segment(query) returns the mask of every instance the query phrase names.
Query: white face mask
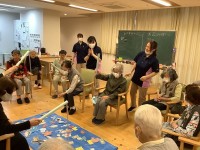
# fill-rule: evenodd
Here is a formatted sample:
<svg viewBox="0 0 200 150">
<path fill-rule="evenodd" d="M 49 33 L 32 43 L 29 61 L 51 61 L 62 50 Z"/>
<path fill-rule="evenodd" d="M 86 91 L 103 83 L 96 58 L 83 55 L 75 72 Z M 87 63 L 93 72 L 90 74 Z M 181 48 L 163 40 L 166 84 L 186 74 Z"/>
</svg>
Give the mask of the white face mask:
<svg viewBox="0 0 200 150">
<path fill-rule="evenodd" d="M 2 101 L 7 102 L 5 101 L 10 101 L 12 99 L 12 95 L 7 93 L 6 93 L 1 97 Z"/>
<path fill-rule="evenodd" d="M 168 78 L 163 78 L 163 82 L 167 82 L 166 83 L 170 82 L 170 79 Z"/>
<path fill-rule="evenodd" d="M 112 73 L 115 78 L 119 78 L 120 76 L 120 74 L 118 73 L 113 73 L 115 72 Z"/>
<path fill-rule="evenodd" d="M 83 41 L 83 38 L 78 38 L 78 41 L 81 42 Z"/>
<path fill-rule="evenodd" d="M 149 56 L 150 55 L 152 55 L 155 50 L 149 51 L 148 52 L 145 48 L 145 54 Z"/>
<path fill-rule="evenodd" d="M 96 43 L 93 43 L 89 44 L 89 47 L 92 49 L 95 47 Z"/>
</svg>

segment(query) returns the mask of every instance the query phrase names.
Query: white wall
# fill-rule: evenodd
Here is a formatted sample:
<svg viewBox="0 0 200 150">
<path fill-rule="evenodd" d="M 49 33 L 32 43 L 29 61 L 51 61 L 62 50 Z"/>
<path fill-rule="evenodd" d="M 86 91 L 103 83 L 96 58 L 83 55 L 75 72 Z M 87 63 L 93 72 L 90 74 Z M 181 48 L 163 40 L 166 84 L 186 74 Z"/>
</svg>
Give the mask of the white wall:
<svg viewBox="0 0 200 150">
<path fill-rule="evenodd" d="M 60 43 L 60 14 L 57 12 L 48 10 L 44 10 L 43 13 L 44 13 L 43 20 L 44 18 L 43 34 L 44 38 L 43 45 L 46 49 L 48 53 L 53 54 L 58 54 L 61 48 Z"/>
<path fill-rule="evenodd" d="M 0 12 L 0 53 L 10 53 L 14 48 L 15 50 L 14 39 L 14 20 L 18 20 L 20 19 L 20 15 L 17 13 L 8 13 Z"/>
<path fill-rule="evenodd" d="M 36 9 L 38 10 L 33 10 L 25 11 L 21 13 L 20 14 L 20 21 L 23 22 L 28 22 L 29 24 L 29 34 L 39 34 L 40 36 L 42 46 L 41 44 L 42 47 L 43 45 L 43 10 L 42 10 Z"/>
<path fill-rule="evenodd" d="M 101 47 L 101 34 L 102 32 L 101 27 L 102 21 L 102 17 L 100 14 L 96 14 L 94 15 L 89 16 L 91 17 L 81 18 L 61 18 L 61 48 L 67 50 L 68 54 L 72 54 L 72 48 L 75 42 L 77 42 L 77 33 L 82 33 L 84 36 L 84 41 L 87 42 L 87 38 L 91 35 L 95 36 L 97 40 L 98 45 Z M 114 55 L 107 54 L 103 54 L 102 65 L 102 72 L 106 73 L 110 73 L 111 69 L 114 64 L 113 59 L 114 61 L 115 57 Z M 125 64 L 124 67 L 124 71 L 125 73 L 129 73 L 130 72 L 132 68 L 131 69 L 132 66 Z"/>
<path fill-rule="evenodd" d="M 101 25 L 102 17 L 100 14 L 96 14 L 94 15 L 89 16 L 91 17 L 79 18 L 61 18 L 61 48 L 66 50 L 69 53 L 67 54 L 72 54 L 72 50 L 73 46 L 77 41 L 77 35 L 78 33 L 82 33 L 84 37 L 84 41 L 87 42 L 87 38 L 92 35 L 93 36 L 95 36 L 97 41 L 98 45 L 101 46 Z"/>
<path fill-rule="evenodd" d="M 75 42 L 77 42 L 77 33 L 83 33 L 85 43 L 87 40 L 88 36 L 92 35 L 96 37 L 98 45 L 101 47 L 101 36 L 102 31 L 101 26 L 102 22 L 102 18 L 101 14 L 96 14 L 85 18 L 61 18 L 61 48 L 67 50 L 68 54 L 71 54 L 72 56 L 72 48 Z M 111 69 L 114 64 L 114 62 L 115 56 L 110 54 L 103 54 L 102 65 L 102 72 L 105 73 L 110 73 L 111 71 Z M 132 69 L 132 65 L 128 64 L 123 64 L 124 66 L 124 74 L 130 73 Z M 159 79 L 159 75 L 156 76 L 158 77 L 154 77 L 152 81 L 152 84 L 157 84 Z"/>
</svg>

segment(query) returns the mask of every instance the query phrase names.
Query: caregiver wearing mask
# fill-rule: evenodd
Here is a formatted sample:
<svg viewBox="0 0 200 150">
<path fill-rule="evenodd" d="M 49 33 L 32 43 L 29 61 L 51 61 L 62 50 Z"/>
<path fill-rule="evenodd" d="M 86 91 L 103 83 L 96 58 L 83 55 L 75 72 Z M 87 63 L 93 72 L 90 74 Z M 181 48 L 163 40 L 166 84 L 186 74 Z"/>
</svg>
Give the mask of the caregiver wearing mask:
<svg viewBox="0 0 200 150">
<path fill-rule="evenodd" d="M 77 34 L 77 36 L 78 42 L 74 44 L 72 52 L 74 53 L 73 61 L 76 65 L 77 72 L 78 70 L 80 74 L 81 71 L 81 68 L 86 68 L 86 61 L 83 59 L 87 56 L 88 52 L 87 53 L 88 49 L 88 45 L 84 42 L 83 41 L 83 35 L 84 34 L 81 33 Z M 74 62 L 75 61 L 77 62 Z"/>
<path fill-rule="evenodd" d="M 96 38 L 93 36 L 91 36 L 87 39 L 88 47 L 89 45 L 88 54 L 84 59 L 86 62 L 86 68 L 89 69 L 95 70 L 96 69 L 97 57 L 99 53 L 100 57 L 100 60 L 102 60 L 102 53 L 101 48 L 97 46 Z"/>
<path fill-rule="evenodd" d="M 181 96 L 182 89 L 182 85 L 178 83 L 177 79 L 178 77 L 178 76 L 175 70 L 171 68 L 167 68 L 169 69 L 164 70 L 162 74 L 161 75 L 162 80 L 163 78 L 163 82 L 159 90 L 159 92 L 157 96 L 157 98 L 150 100 L 147 101 L 142 104 L 148 104 L 152 105 L 156 107 L 160 110 L 166 110 L 167 107 L 166 102 L 175 101 L 176 101 L 180 100 Z"/>
<path fill-rule="evenodd" d="M 138 105 L 140 106 L 146 100 L 146 96 L 147 90 L 150 84 L 151 78 L 156 75 L 159 71 L 159 63 L 157 57 L 156 59 L 157 43 L 156 41 L 148 41 L 146 45 L 145 51 L 139 52 L 134 59 L 133 63 L 132 61 L 133 67 L 133 68 L 130 74 L 127 74 L 127 76 L 131 76 L 129 75 L 133 74 L 132 80 L 132 84 L 130 92 L 131 100 L 131 106 L 128 110 L 128 111 L 132 111 L 136 106 L 136 98 L 137 90 L 139 90 L 139 98 Z M 134 71 L 134 75 L 133 73 Z"/>
</svg>

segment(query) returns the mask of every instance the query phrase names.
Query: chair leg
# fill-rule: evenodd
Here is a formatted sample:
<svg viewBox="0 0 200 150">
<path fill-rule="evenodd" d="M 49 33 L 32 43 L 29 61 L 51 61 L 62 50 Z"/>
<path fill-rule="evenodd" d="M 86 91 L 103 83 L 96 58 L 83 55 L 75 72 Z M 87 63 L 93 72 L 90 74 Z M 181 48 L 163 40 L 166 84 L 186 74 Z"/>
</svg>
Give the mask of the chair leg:
<svg viewBox="0 0 200 150">
<path fill-rule="evenodd" d="M 83 97 L 82 104 L 82 112 L 84 112 L 84 107 L 85 101 L 85 97 Z"/>
<path fill-rule="evenodd" d="M 42 80 L 42 87 L 44 84 L 44 77 L 43 73 L 41 74 Z"/>
<path fill-rule="evenodd" d="M 10 138 L 6 140 L 6 150 L 10 150 L 11 149 L 10 145 L 11 141 L 10 143 Z"/>
<path fill-rule="evenodd" d="M 116 125 L 118 125 L 119 112 L 119 109 L 121 108 L 117 108 L 116 117 Z"/>
<path fill-rule="evenodd" d="M 125 106 L 126 116 L 128 120 L 128 112 L 127 103 L 125 103 Z"/>
<path fill-rule="evenodd" d="M 112 107 L 110 105 L 110 112 L 112 112 Z"/>
<path fill-rule="evenodd" d="M 30 82 L 30 90 L 31 98 L 33 98 L 32 93 L 32 82 Z"/>
<path fill-rule="evenodd" d="M 180 150 L 184 150 L 184 142 L 180 141 Z"/>
<path fill-rule="evenodd" d="M 167 114 L 166 114 L 162 117 L 164 117 L 164 122 L 167 122 Z"/>
<path fill-rule="evenodd" d="M 150 94 L 148 94 L 148 100 L 150 100 Z"/>
<path fill-rule="evenodd" d="M 193 146 L 193 150 L 198 150 L 198 146 Z"/>
<path fill-rule="evenodd" d="M 51 97 L 52 87 L 52 83 L 50 81 L 50 95 Z"/>
<path fill-rule="evenodd" d="M 30 90 L 31 98 L 33 98 L 32 93 L 32 86 Z"/>
</svg>

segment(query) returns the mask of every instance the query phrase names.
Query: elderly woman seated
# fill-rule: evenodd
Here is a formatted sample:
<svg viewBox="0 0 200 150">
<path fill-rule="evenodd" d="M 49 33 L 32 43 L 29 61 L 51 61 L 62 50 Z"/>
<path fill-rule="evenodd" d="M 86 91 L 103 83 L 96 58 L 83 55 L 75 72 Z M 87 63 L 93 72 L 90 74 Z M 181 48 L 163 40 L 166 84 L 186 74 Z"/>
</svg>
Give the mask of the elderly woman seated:
<svg viewBox="0 0 200 150">
<path fill-rule="evenodd" d="M 163 128 L 166 128 L 180 134 L 181 135 L 189 137 L 193 137 L 197 136 L 200 130 L 200 93 L 200 89 L 198 85 L 194 84 L 189 84 L 191 85 L 187 85 L 185 89 L 186 93 L 186 97 L 187 107 L 183 113 L 180 119 L 173 121 L 170 123 L 167 122 L 163 124 Z M 172 137 L 177 143 L 178 139 L 177 137 L 169 136 L 171 137 Z M 170 135 L 166 135 L 168 136 Z"/>
<path fill-rule="evenodd" d="M 94 114 L 93 112 L 94 117 L 91 121 L 95 124 L 100 124 L 104 122 L 105 121 L 105 117 L 106 111 L 108 104 L 112 104 L 113 105 L 117 104 L 117 98 L 119 93 L 125 92 L 126 88 L 126 84 L 127 82 L 125 78 L 123 76 L 123 65 L 121 64 L 115 64 L 112 69 L 111 74 L 105 75 L 101 74 L 97 74 L 95 78 L 107 81 L 105 90 L 98 96 L 96 104 L 95 103 Z"/>
<path fill-rule="evenodd" d="M 135 134 L 138 139 L 143 145 L 138 148 L 140 150 L 178 150 L 178 148 L 174 141 L 172 139 L 168 138 L 163 138 L 161 134 L 162 122 L 162 116 L 160 111 L 155 107 L 151 105 L 143 105 L 139 107 L 138 108 L 135 113 L 134 120 L 135 124 L 134 129 L 135 127 Z"/>
<path fill-rule="evenodd" d="M 171 68 L 166 69 L 161 75 L 161 78 L 163 78 L 163 82 L 160 89 L 159 90 L 159 94 L 158 92 L 157 98 L 144 102 L 143 104 L 148 104 L 152 105 L 156 107 L 160 110 L 166 110 L 166 102 L 172 101 L 175 100 L 180 100 L 182 89 L 182 85 L 178 83 L 177 79 L 178 77 L 178 76 L 175 70 Z"/>
</svg>

